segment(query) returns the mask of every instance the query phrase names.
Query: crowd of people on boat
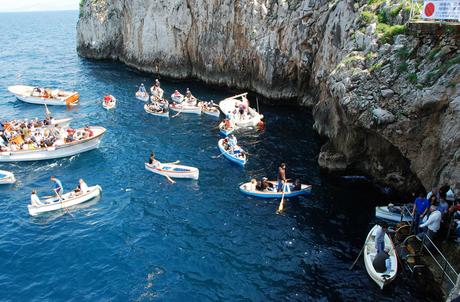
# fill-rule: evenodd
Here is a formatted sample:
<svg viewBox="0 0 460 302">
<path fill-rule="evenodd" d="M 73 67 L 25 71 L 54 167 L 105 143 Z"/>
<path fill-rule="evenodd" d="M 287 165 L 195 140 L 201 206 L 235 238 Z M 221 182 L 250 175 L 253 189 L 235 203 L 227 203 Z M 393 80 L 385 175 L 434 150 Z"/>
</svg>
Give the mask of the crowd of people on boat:
<svg viewBox="0 0 460 302">
<path fill-rule="evenodd" d="M 242 157 L 245 153 L 238 145 L 238 142 L 236 137 L 234 137 L 236 136 L 232 134 L 223 139 L 223 148 L 231 154 Z"/>
<path fill-rule="evenodd" d="M 0 151 L 32 150 L 54 146 L 60 142 L 67 143 L 88 138 L 94 135 L 92 131 L 89 127 L 77 130 L 69 128 L 64 128 L 60 126 L 47 127 L 54 124 L 54 120 L 52 117 L 48 117 L 42 121 L 37 119 L 29 120 L 19 120 L 5 121 L 0 124 Z"/>
</svg>

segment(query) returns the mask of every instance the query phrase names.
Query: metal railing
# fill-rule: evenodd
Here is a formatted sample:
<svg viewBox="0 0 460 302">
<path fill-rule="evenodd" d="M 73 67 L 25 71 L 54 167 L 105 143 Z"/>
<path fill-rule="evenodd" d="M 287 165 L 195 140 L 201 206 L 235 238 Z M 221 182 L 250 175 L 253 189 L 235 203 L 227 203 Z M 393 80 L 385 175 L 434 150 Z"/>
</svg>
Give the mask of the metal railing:
<svg viewBox="0 0 460 302">
<path fill-rule="evenodd" d="M 446 291 L 449 292 L 455 285 L 459 277 L 459 273 L 457 273 L 455 269 L 439 249 L 429 237 L 425 234 L 422 239 L 422 245 L 421 243 L 420 253 L 427 251 L 441 272 L 440 279 L 440 283 L 442 286 L 446 283 L 447 286 Z"/>
</svg>

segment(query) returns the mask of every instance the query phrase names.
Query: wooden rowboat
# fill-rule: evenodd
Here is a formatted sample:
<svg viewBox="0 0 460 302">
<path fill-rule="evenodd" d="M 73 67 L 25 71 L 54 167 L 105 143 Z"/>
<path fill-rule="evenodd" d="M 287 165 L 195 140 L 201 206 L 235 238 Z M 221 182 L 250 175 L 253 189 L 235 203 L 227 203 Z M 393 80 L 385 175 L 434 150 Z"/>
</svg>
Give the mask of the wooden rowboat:
<svg viewBox="0 0 460 302">
<path fill-rule="evenodd" d="M 62 195 L 62 199 L 58 199 L 57 197 L 50 198 L 43 201 L 44 204 L 39 206 L 28 204 L 28 211 L 31 216 L 36 216 L 43 213 L 64 209 L 83 203 L 100 196 L 102 189 L 99 185 L 89 187 L 87 192 L 83 192 L 79 194 L 73 191 Z"/>
<path fill-rule="evenodd" d="M 149 94 L 146 92 L 137 91 L 135 95 L 135 97 L 139 100 L 146 102 L 149 101 Z"/>
<path fill-rule="evenodd" d="M 252 196 L 262 198 L 277 198 L 281 199 L 283 195 L 283 192 L 272 191 L 266 190 L 268 191 L 261 191 L 256 189 L 252 189 L 252 185 L 250 181 L 246 183 L 242 184 L 239 188 L 242 193 Z M 289 192 L 285 192 L 284 195 L 285 198 L 293 197 L 303 195 L 307 195 L 311 193 L 311 185 L 301 184 L 301 190 L 292 190 Z M 268 181 L 276 188 L 277 185 L 277 181 Z M 292 188 L 293 184 L 291 181 L 286 184 Z"/>
<path fill-rule="evenodd" d="M 152 104 L 145 104 L 144 106 L 144 110 L 148 113 L 152 115 L 164 117 L 169 117 L 169 111 L 167 107 L 160 110 L 154 110 L 151 105 Z"/>
<path fill-rule="evenodd" d="M 200 107 L 203 113 L 210 116 L 217 117 L 217 119 L 220 115 L 220 111 L 218 107 L 216 106 L 208 105 L 203 102 L 199 102 L 198 105 L 198 107 Z"/>
<path fill-rule="evenodd" d="M 79 97 L 79 93 L 75 91 L 66 91 L 58 89 L 52 89 L 35 87 L 31 86 L 21 85 L 17 85 L 13 86 L 9 86 L 8 90 L 17 97 L 21 101 L 33 104 L 59 105 L 64 106 L 64 105 L 71 106 L 77 105 Z"/>
<path fill-rule="evenodd" d="M 235 149 L 240 151 L 236 153 L 234 153 L 225 149 L 224 144 L 225 139 L 220 139 L 218 142 L 218 147 L 221 153 L 229 160 L 241 166 L 245 165 L 247 161 L 247 157 L 245 152 L 238 145 Z"/>
<path fill-rule="evenodd" d="M 172 103 L 174 104 L 170 104 L 169 108 L 173 111 L 184 113 L 201 114 L 201 108 L 197 106 L 191 106 L 183 104 L 176 104 Z"/>
<path fill-rule="evenodd" d="M 391 262 L 391 268 L 390 272 L 378 273 L 375 269 L 373 265 L 373 261 L 376 255 L 375 240 L 376 233 L 379 226 L 375 225 L 369 232 L 365 242 L 364 249 L 364 262 L 366 270 L 369 275 L 377 284 L 381 289 L 385 286 L 392 282 L 395 278 L 397 273 L 398 265 L 397 255 L 396 250 L 392 241 L 388 234 L 385 234 L 384 238 L 385 246 L 390 249 L 389 254 Z"/>
<path fill-rule="evenodd" d="M 0 184 L 12 184 L 16 182 L 16 180 L 13 173 L 4 170 L 0 170 Z"/>
<path fill-rule="evenodd" d="M 105 108 L 107 110 L 114 109 L 116 106 L 116 98 L 114 96 L 110 95 L 103 97 L 102 104 L 103 108 Z M 107 101 L 106 102 L 106 97 L 111 98 Z"/>
<path fill-rule="evenodd" d="M 249 107 L 249 102 L 246 97 L 247 93 L 242 94 L 233 96 L 225 99 L 219 102 L 219 106 L 222 112 L 227 116 L 232 119 L 232 121 L 237 127 L 244 128 L 248 128 L 257 126 L 261 121 L 263 115 L 258 113 L 255 109 Z M 238 112 L 234 113 L 235 109 L 237 109 L 240 105 L 244 105 L 247 109 L 247 114 L 241 116 Z"/>
<path fill-rule="evenodd" d="M 173 178 L 185 178 L 198 180 L 199 176 L 199 169 L 194 167 L 173 164 L 161 163 L 153 164 L 145 163 L 146 169 L 152 172 L 160 175 L 167 176 Z"/>
</svg>

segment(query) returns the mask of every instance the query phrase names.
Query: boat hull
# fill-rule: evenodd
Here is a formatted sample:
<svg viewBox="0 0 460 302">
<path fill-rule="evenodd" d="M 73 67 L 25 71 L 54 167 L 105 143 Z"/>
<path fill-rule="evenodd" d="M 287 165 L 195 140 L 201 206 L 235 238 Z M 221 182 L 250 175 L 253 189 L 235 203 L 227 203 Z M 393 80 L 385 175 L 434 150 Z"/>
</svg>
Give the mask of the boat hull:
<svg viewBox="0 0 460 302">
<path fill-rule="evenodd" d="M 34 216 L 45 213 L 59 210 L 68 208 L 76 205 L 81 204 L 97 197 L 101 195 L 102 188 L 98 185 L 87 188 L 90 189 L 85 193 L 80 195 L 76 195 L 76 194 L 72 192 L 64 194 L 62 201 L 59 201 L 55 198 L 51 198 L 44 201 L 50 203 L 39 206 L 28 205 L 28 209 L 29 215 Z M 73 193 L 73 196 L 69 195 Z"/>
<path fill-rule="evenodd" d="M 63 145 L 59 145 L 55 147 L 33 150 L 25 150 L 4 152 L 0 152 L 0 162 L 11 162 L 34 161 L 46 160 L 60 158 L 68 157 L 95 149 L 99 147 L 101 141 L 106 129 L 102 127 L 92 127 L 91 130 L 97 129 L 97 133 L 92 137 L 85 140 Z"/>
<path fill-rule="evenodd" d="M 169 116 L 169 111 L 163 112 L 157 112 L 153 111 L 148 108 L 147 104 L 144 105 L 144 110 L 148 113 L 152 115 L 163 117 L 164 117 L 168 118 Z"/>
<path fill-rule="evenodd" d="M 376 255 L 375 242 L 375 236 L 378 226 L 379 225 L 375 225 L 368 234 L 364 247 L 364 262 L 366 270 L 368 274 L 371 278 L 381 289 L 393 281 L 396 277 L 398 266 L 398 262 L 397 257 L 396 250 L 392 241 L 390 237 L 386 233 L 384 237 L 385 247 L 389 247 L 390 251 L 389 253 L 391 261 L 391 270 L 387 276 L 389 277 L 385 277 L 385 273 L 380 273 L 376 272 L 372 263 Z"/>
<path fill-rule="evenodd" d="M 67 93 L 67 95 L 61 97 L 47 98 L 36 96 L 32 96 L 30 95 L 34 87 L 30 86 L 21 85 L 12 86 L 8 87 L 8 90 L 15 95 L 18 100 L 28 103 L 33 104 L 47 105 L 56 106 L 72 106 L 77 105 L 79 98 L 79 94 L 76 92 L 72 92 L 62 91 L 63 93 Z"/>
<path fill-rule="evenodd" d="M 143 94 L 138 92 L 135 95 L 136 99 L 146 102 L 149 101 L 150 97 L 149 97 L 148 93 Z"/>
<path fill-rule="evenodd" d="M 177 112 L 195 114 L 201 114 L 201 108 L 197 106 L 184 106 L 180 105 L 178 106 L 170 105 L 170 110 Z"/>
<path fill-rule="evenodd" d="M 197 168 L 186 166 L 180 165 L 166 164 L 162 164 L 157 168 L 147 163 L 145 163 L 145 168 L 150 171 L 157 174 L 164 176 L 167 176 L 172 178 L 176 178 L 193 179 L 197 180 L 199 177 L 199 171 Z M 178 168 L 179 170 L 174 171 L 173 168 Z M 187 171 L 178 171 L 180 170 L 189 170 Z"/>
<path fill-rule="evenodd" d="M 412 221 L 412 217 L 411 216 L 406 214 L 405 215 L 397 214 L 399 213 L 394 213 L 389 211 L 387 206 L 383 206 L 381 207 L 376 207 L 375 210 L 375 214 L 377 218 L 396 222 L 402 222 L 400 221 L 407 222 Z"/>
<path fill-rule="evenodd" d="M 16 182 L 16 180 L 13 173 L 4 170 L 0 170 L 0 185 L 3 184 L 12 184 Z"/>
<path fill-rule="evenodd" d="M 235 131 L 236 131 L 236 127 L 233 127 L 229 129 L 225 129 L 224 124 L 223 122 L 219 124 L 219 133 L 224 136 L 226 137 L 227 136 L 231 134 Z"/>
<path fill-rule="evenodd" d="M 224 139 L 220 139 L 218 142 L 218 147 L 220 151 L 223 155 L 226 158 L 230 161 L 238 165 L 243 167 L 246 163 L 247 162 L 247 158 L 245 154 L 243 158 L 234 156 L 231 154 L 226 150 L 225 149 L 223 145 Z M 242 149 L 240 150 L 243 152 L 244 152 Z"/>
<path fill-rule="evenodd" d="M 250 182 L 240 185 L 239 189 L 242 193 L 247 195 L 256 197 L 261 198 L 280 199 L 284 196 L 282 192 L 270 191 L 251 191 L 247 189 L 250 184 Z M 303 195 L 309 195 L 311 192 L 311 185 L 302 184 L 301 186 L 301 190 L 293 191 L 289 192 L 285 192 L 284 197 L 287 198 Z M 272 183 L 276 186 L 276 182 L 274 181 L 269 181 Z M 288 185 L 292 184 L 293 183 L 288 183 Z"/>
</svg>

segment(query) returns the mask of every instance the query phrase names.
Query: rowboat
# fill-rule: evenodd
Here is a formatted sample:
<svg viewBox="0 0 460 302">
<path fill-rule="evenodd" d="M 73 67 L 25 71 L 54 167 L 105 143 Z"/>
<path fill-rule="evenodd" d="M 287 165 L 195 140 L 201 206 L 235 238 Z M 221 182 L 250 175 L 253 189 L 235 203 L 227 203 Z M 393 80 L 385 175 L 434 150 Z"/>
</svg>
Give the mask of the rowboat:
<svg viewBox="0 0 460 302">
<path fill-rule="evenodd" d="M 41 205 L 28 205 L 28 211 L 31 216 L 36 216 L 43 213 L 64 209 L 83 203 L 100 196 L 102 189 L 99 185 L 88 187 L 88 191 L 78 194 L 73 191 L 62 195 L 60 200 L 56 197 L 46 199 L 42 201 L 45 204 Z"/>
<path fill-rule="evenodd" d="M 390 272 L 378 273 L 375 269 L 372 262 L 376 256 L 375 239 L 376 233 L 379 226 L 375 225 L 369 232 L 365 242 L 364 249 L 364 262 L 366 270 L 369 275 L 378 285 L 381 289 L 388 284 L 392 282 L 395 278 L 397 273 L 398 265 L 397 255 L 396 250 L 392 241 L 390 237 L 386 233 L 384 237 L 385 247 L 388 247 L 390 249 L 389 254 L 391 262 L 391 268 Z"/>
<path fill-rule="evenodd" d="M 31 161 L 46 160 L 67 157 L 92 150 L 98 148 L 102 138 L 107 129 L 97 126 L 92 126 L 87 128 L 92 132 L 92 136 L 71 142 L 65 142 L 64 138 L 60 138 L 55 144 L 54 146 L 43 148 L 39 148 L 31 150 L 1 151 L 0 152 L 0 162 L 10 162 Z M 80 129 L 75 129 L 76 133 L 85 131 L 83 127 Z"/>
<path fill-rule="evenodd" d="M 177 112 L 188 113 L 197 114 L 201 114 L 201 108 L 197 106 L 191 106 L 183 104 L 176 104 L 172 103 L 174 104 L 170 104 L 169 108 L 173 111 Z"/>
<path fill-rule="evenodd" d="M 219 102 L 219 106 L 222 112 L 230 118 L 237 127 L 256 127 L 261 121 L 264 116 L 260 114 L 254 109 L 249 107 L 249 102 L 246 97 L 247 93 L 242 94 L 238 95 L 227 98 Z M 246 108 L 246 112 L 242 115 L 240 114 L 238 109 L 241 105 Z"/>
<path fill-rule="evenodd" d="M 231 134 L 238 129 L 236 128 L 238 127 L 233 126 L 229 128 L 226 128 L 225 126 L 225 122 L 221 122 L 219 125 L 219 131 L 223 136 L 227 136 Z"/>
<path fill-rule="evenodd" d="M 251 182 L 246 182 L 248 183 L 241 184 L 239 188 L 242 193 L 252 196 L 262 198 L 277 198 L 281 199 L 284 193 L 280 192 L 267 190 L 268 191 L 261 191 L 256 189 L 252 186 Z M 285 192 L 284 195 L 285 198 L 293 197 L 303 195 L 307 195 L 311 193 L 311 185 L 301 184 L 301 190 L 290 190 L 289 192 Z M 276 188 L 277 184 L 277 181 L 268 181 Z M 291 182 L 286 183 L 289 187 L 293 187 L 293 183 Z"/>
<path fill-rule="evenodd" d="M 220 139 L 218 142 L 218 147 L 220 151 L 223 155 L 225 157 L 232 162 L 233 162 L 241 166 L 245 165 L 247 161 L 247 157 L 245 152 L 238 146 L 235 147 L 235 152 L 232 152 L 229 147 L 229 149 L 226 149 L 224 145 L 225 139 Z"/>
<path fill-rule="evenodd" d="M 220 115 L 220 111 L 218 107 L 214 105 L 209 105 L 204 102 L 199 102 L 198 105 L 198 107 L 200 107 L 203 113 L 210 116 L 217 117 L 217 119 Z"/>
<path fill-rule="evenodd" d="M 387 206 L 377 206 L 375 209 L 375 214 L 377 218 L 393 221 L 398 222 L 402 222 L 400 221 L 407 222 L 412 221 L 412 217 L 410 213 L 408 212 L 404 206 L 405 205 L 398 206 L 392 205 L 394 204 L 390 204 Z"/>
<path fill-rule="evenodd" d="M 177 90 L 171 95 L 171 100 L 172 98 L 173 102 L 179 103 L 183 103 L 182 102 L 184 99 L 184 95 L 183 95 L 179 92 Z"/>
<path fill-rule="evenodd" d="M 142 101 L 147 102 L 149 99 L 149 94 L 146 92 L 137 91 L 135 95 L 136 98 Z"/>
<path fill-rule="evenodd" d="M 152 86 L 150 89 L 152 96 L 162 99 L 160 98 L 163 98 L 164 90 L 161 88 L 157 86 Z"/>
<path fill-rule="evenodd" d="M 16 180 L 13 173 L 4 170 L 0 170 L 0 184 L 11 184 L 16 182 Z"/>
<path fill-rule="evenodd" d="M 144 106 L 144 110 L 148 113 L 156 116 L 167 117 L 169 117 L 169 111 L 167 107 L 158 109 L 160 107 L 156 107 L 156 108 L 150 104 L 145 104 Z"/>
<path fill-rule="evenodd" d="M 114 109 L 116 106 L 116 98 L 114 96 L 110 95 L 105 95 L 102 102 L 103 109 L 104 107 L 107 110 Z"/>
<path fill-rule="evenodd" d="M 174 178 L 185 178 L 198 180 L 199 176 L 199 169 L 194 167 L 173 164 L 167 163 L 158 163 L 152 165 L 145 162 L 145 168 L 150 171 L 157 174 Z"/>
<path fill-rule="evenodd" d="M 9 86 L 8 89 L 11 93 L 15 95 L 17 99 L 21 100 L 21 101 L 33 104 L 60 105 L 65 105 L 70 106 L 77 105 L 79 97 L 79 93 L 75 91 L 67 91 L 56 89 L 41 88 L 37 87 L 22 85 L 15 85 L 13 86 Z"/>
</svg>

